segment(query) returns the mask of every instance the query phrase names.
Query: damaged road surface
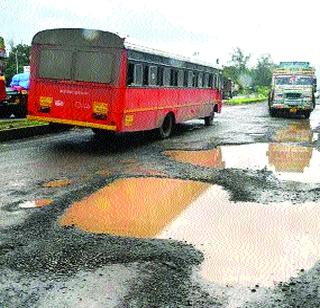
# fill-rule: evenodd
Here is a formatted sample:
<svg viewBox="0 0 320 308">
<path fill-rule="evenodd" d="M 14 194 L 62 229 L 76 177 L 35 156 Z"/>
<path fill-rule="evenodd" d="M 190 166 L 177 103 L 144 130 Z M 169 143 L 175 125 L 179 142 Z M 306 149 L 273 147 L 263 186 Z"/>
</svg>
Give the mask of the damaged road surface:
<svg viewBox="0 0 320 308">
<path fill-rule="evenodd" d="M 285 118 L 269 118 L 266 103 L 243 106 L 225 107 L 210 128 L 203 126 L 203 121 L 192 121 L 178 127 L 174 136 L 164 141 L 157 140 L 151 132 L 111 137 L 106 139 L 96 138 L 90 130 L 78 129 L 51 135 L 0 144 L 1 196 L 0 205 L 0 307 L 267 307 L 320 307 L 320 142 L 317 137 L 320 130 L 320 111 L 316 109 L 309 119 Z"/>
</svg>

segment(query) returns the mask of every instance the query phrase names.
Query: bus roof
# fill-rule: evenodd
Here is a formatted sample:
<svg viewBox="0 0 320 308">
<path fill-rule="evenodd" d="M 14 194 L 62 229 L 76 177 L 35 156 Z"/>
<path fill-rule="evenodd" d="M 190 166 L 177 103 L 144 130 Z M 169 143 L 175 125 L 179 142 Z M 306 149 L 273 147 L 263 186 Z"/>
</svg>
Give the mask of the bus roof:
<svg viewBox="0 0 320 308">
<path fill-rule="evenodd" d="M 124 46 L 124 39 L 113 33 L 99 30 L 88 29 L 74 28 L 62 28 L 60 29 L 56 29 L 44 30 L 38 33 L 33 37 L 32 44 L 40 44 L 72 46 L 104 47 L 109 47 L 120 48 Z"/>
<path fill-rule="evenodd" d="M 176 66 L 186 66 L 181 63 L 186 63 L 199 65 L 203 67 L 208 67 L 218 69 L 218 67 L 212 64 L 200 61 L 196 59 L 181 56 L 162 51 L 125 42 L 125 39 L 114 33 L 99 30 L 76 28 L 61 28 L 57 29 L 52 29 L 40 31 L 33 37 L 32 44 L 56 45 L 73 46 L 99 47 L 120 48 L 126 48 L 131 56 L 138 58 L 137 54 L 154 56 L 158 57 L 160 63 L 166 63 L 166 60 L 176 60 Z"/>
</svg>

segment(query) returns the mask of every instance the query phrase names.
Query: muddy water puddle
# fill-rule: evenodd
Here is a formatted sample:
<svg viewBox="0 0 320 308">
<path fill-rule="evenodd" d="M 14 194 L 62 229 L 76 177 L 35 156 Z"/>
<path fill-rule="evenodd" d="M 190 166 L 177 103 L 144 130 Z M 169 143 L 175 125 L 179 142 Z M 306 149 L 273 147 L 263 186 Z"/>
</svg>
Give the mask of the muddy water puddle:
<svg viewBox="0 0 320 308">
<path fill-rule="evenodd" d="M 146 178 L 131 178 L 127 179 L 119 179 L 79 202 L 74 203 L 59 220 L 61 226 L 73 226 L 88 232 L 145 238 L 171 239 L 188 242 L 204 253 L 204 260 L 201 266 L 201 274 L 207 281 L 224 284 L 239 284 L 247 286 L 258 284 L 262 286 L 272 286 L 274 282 L 286 281 L 292 276 L 297 275 L 302 268 L 306 270 L 312 267 L 320 256 L 320 204 L 310 203 L 293 205 L 289 203 L 274 203 L 266 205 L 231 201 L 228 194 L 221 187 L 200 182 L 174 179 Z"/>
<path fill-rule="evenodd" d="M 60 220 L 60 224 L 64 226 L 75 226 L 83 230 L 96 233 L 105 233 L 124 236 L 145 237 L 152 237 L 159 233 L 167 223 L 176 217 L 186 207 L 206 189 L 210 186 L 204 183 L 171 179 L 147 178 L 133 178 L 129 179 L 120 179 L 107 186 L 81 201 L 76 203 L 66 211 L 65 215 Z"/>
<path fill-rule="evenodd" d="M 261 170 L 263 169 L 271 171 L 279 180 L 303 182 L 308 183 L 320 183 L 320 152 L 313 148 L 302 146 L 295 144 L 274 143 L 266 144 L 261 142 L 256 144 L 250 144 L 230 146 L 220 146 L 212 150 L 198 151 L 167 151 L 163 153 L 170 158 L 180 162 L 187 163 L 199 166 L 211 168 L 226 169 L 233 168 L 242 169 Z"/>
</svg>

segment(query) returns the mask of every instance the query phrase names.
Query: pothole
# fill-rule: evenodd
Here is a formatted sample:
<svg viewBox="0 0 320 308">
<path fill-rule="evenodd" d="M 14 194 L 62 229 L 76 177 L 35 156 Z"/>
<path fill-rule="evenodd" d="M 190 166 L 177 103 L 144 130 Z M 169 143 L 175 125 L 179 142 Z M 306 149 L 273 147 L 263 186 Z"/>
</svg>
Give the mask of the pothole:
<svg viewBox="0 0 320 308">
<path fill-rule="evenodd" d="M 320 207 L 317 203 L 292 204 L 288 202 L 280 203 L 261 204 L 250 202 L 231 202 L 228 193 L 219 186 L 194 181 L 156 178 L 131 178 L 127 179 L 119 179 L 79 202 L 74 203 L 59 220 L 61 226 L 73 226 L 88 232 L 144 238 L 171 239 L 188 242 L 204 253 L 204 260 L 201 266 L 201 275 L 207 281 L 224 284 L 236 284 L 244 286 L 272 286 L 275 282 L 285 281 L 298 274 L 301 269 L 310 269 L 320 257 Z"/>
<path fill-rule="evenodd" d="M 235 169 L 267 170 L 272 172 L 279 180 L 286 181 L 293 181 L 307 183 L 320 183 L 320 152 L 310 147 L 300 146 L 296 144 L 272 143 L 268 144 L 264 143 L 257 143 L 255 144 L 250 144 L 230 146 L 220 146 L 212 150 L 196 151 L 165 151 L 164 154 L 177 161 L 203 167 L 224 169 L 237 168 Z"/>
</svg>

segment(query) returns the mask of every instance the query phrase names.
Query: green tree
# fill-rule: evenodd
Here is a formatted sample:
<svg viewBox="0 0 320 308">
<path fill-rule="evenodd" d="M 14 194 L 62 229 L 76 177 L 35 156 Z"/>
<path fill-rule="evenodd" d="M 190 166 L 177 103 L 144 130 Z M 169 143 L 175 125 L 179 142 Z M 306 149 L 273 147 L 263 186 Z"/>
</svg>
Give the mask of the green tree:
<svg viewBox="0 0 320 308">
<path fill-rule="evenodd" d="M 28 66 L 29 64 L 29 60 L 31 48 L 31 46 L 24 44 L 19 44 L 15 46 L 14 45 L 12 41 L 8 43 L 11 47 L 8 57 L 5 61 L 5 65 L 6 67 L 5 72 L 5 76 L 8 84 L 10 83 L 13 76 L 17 73 L 17 69 L 18 69 L 18 73 L 22 73 L 23 71 L 23 66 Z"/>
<path fill-rule="evenodd" d="M 238 46 L 234 51 L 232 55 L 231 54 L 230 66 L 226 66 L 223 70 L 223 74 L 224 78 L 229 78 L 236 84 L 239 89 L 239 92 L 242 93 L 247 92 L 249 88 L 251 85 L 252 78 L 251 77 L 251 72 L 249 68 L 248 67 L 248 63 L 250 59 L 251 55 L 246 55 Z"/>
<path fill-rule="evenodd" d="M 260 57 L 257 61 L 257 65 L 256 66 L 253 70 L 253 84 L 255 88 L 260 87 L 270 87 L 272 79 L 272 70 L 274 66 L 273 62 L 270 55 L 268 54 L 269 55 L 264 55 Z"/>
</svg>

